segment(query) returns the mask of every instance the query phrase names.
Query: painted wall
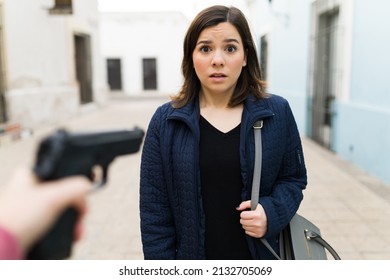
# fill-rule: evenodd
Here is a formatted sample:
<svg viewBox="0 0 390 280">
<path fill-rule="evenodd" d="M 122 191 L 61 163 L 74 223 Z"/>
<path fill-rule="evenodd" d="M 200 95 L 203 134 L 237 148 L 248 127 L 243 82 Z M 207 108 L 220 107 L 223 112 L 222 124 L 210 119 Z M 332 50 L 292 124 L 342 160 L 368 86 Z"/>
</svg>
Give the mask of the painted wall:
<svg viewBox="0 0 390 280">
<path fill-rule="evenodd" d="M 268 0 L 259 0 L 251 2 L 251 21 L 252 27 L 256 36 L 256 42 L 260 46 L 260 37 L 266 34 L 268 35 L 268 83 L 270 92 L 284 97 L 289 101 L 296 119 L 297 124 L 302 134 L 306 134 L 306 123 L 307 113 L 306 98 L 309 40 L 310 1 L 306 0 L 298 0 L 294 1 L 284 0 L 275 0 L 270 4 Z"/>
<path fill-rule="evenodd" d="M 124 94 L 129 95 L 168 94 L 174 94 L 178 92 L 182 83 L 181 65 L 183 40 L 190 21 L 182 13 L 165 11 L 166 12 L 144 12 L 102 13 L 101 20 L 101 42 L 102 52 L 105 60 L 108 58 L 120 58 L 122 65 L 122 85 Z M 143 90 L 143 69 L 142 58 L 156 58 L 157 62 L 157 91 Z"/>
<path fill-rule="evenodd" d="M 333 120 L 333 140 L 332 149 L 340 156 L 365 170 L 390 185 L 390 85 L 388 76 L 390 72 L 390 33 L 386 31 L 390 23 L 387 13 L 390 7 L 390 2 L 379 0 L 374 1 L 356 0 L 338 0 L 336 1 L 321 1 L 319 5 L 325 9 L 327 5 L 334 4 L 340 8 L 340 26 L 342 34 L 340 38 L 340 55 L 338 61 L 341 72 L 339 88 L 333 105 L 335 114 Z M 269 38 L 269 66 L 268 70 L 270 91 L 283 96 L 289 100 L 295 115 L 300 130 L 305 134 L 309 134 L 310 114 L 306 110 L 309 90 L 308 85 L 310 61 L 310 31 L 313 23 L 310 18 L 311 12 L 311 1 L 299 0 L 295 1 L 281 0 L 273 0 L 271 5 L 267 0 L 249 0 L 252 23 L 259 44 L 261 35 L 268 34 Z"/>
<path fill-rule="evenodd" d="M 4 0 L 4 35 L 6 86 L 6 99 L 9 118 L 9 122 L 19 122 L 22 126 L 32 128 L 39 125 L 60 121 L 76 114 L 81 110 L 78 85 L 75 74 L 74 41 L 73 37 L 75 33 L 89 34 L 91 38 L 93 79 L 93 98 L 96 104 L 103 105 L 107 99 L 106 86 L 102 81 L 105 74 L 102 70 L 100 52 L 98 44 L 99 28 L 99 14 L 97 8 L 97 0 L 73 1 L 73 15 L 50 15 L 48 11 L 53 5 L 54 1 L 46 0 L 27 1 L 21 0 Z"/>
<path fill-rule="evenodd" d="M 345 101 L 336 103 L 335 108 L 337 112 L 335 119 L 337 124 L 335 131 L 337 136 L 335 140 L 335 151 L 344 158 L 350 161 L 389 184 L 390 184 L 390 89 L 389 81 L 390 65 L 390 33 L 385 31 L 390 24 L 390 20 L 387 15 L 390 5 L 389 1 L 373 1 L 355 0 L 354 5 L 354 23 L 352 37 L 352 60 L 349 98 Z"/>
<path fill-rule="evenodd" d="M 385 109 L 390 109 L 390 86 L 389 82 L 390 64 L 390 32 L 387 31 L 390 24 L 390 20 L 388 16 L 388 12 L 390 8 L 390 2 L 378 0 L 374 1 L 355 0 L 354 5 L 355 20 L 354 23 L 352 52 L 353 58 L 351 80 L 351 102 L 358 103 Z"/>
<path fill-rule="evenodd" d="M 335 131 L 337 135 L 336 141 L 336 154 L 358 166 L 372 175 L 376 176 L 384 182 L 390 185 L 390 157 L 390 113 L 389 109 L 380 110 L 380 108 L 353 103 L 336 103 L 335 105 L 337 110 Z"/>
</svg>

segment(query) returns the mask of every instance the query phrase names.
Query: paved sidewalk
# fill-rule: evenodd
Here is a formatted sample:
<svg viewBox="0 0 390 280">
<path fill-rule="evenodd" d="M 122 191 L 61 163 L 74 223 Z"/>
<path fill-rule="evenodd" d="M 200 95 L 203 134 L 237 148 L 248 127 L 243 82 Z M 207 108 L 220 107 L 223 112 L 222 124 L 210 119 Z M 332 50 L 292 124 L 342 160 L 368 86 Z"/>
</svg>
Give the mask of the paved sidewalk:
<svg viewBox="0 0 390 280">
<path fill-rule="evenodd" d="M 308 139 L 303 138 L 303 145 L 308 172 L 309 182 L 302 205 L 298 212 L 316 223 L 321 230 L 323 236 L 337 251 L 342 259 L 358 260 L 373 259 L 390 259 L 390 187 L 361 171 Z M 117 158 L 110 167 L 107 185 L 89 196 L 89 211 L 86 218 L 84 238 L 74 247 L 72 259 L 142 259 L 142 250 L 140 241 L 138 199 L 140 153 Z M 69 120 L 61 126 L 76 130 L 132 127 L 136 125 L 146 129 L 151 116 L 158 105 L 162 104 L 167 98 L 138 99 L 134 98 L 115 98 L 107 107 L 89 112 Z M 36 130 L 32 138 L 20 140 L 0 148 L 0 186 L 4 183 L 13 169 L 22 164 L 32 165 L 35 155 L 36 145 L 41 138 L 54 130 L 57 126 L 51 125 Z"/>
</svg>

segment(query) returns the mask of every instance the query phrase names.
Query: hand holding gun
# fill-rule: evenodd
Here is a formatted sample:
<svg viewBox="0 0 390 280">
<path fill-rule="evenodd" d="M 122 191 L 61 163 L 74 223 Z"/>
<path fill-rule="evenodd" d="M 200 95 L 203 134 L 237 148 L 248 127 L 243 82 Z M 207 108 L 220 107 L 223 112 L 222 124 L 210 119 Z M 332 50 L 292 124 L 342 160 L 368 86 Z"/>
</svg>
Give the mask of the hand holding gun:
<svg viewBox="0 0 390 280">
<path fill-rule="evenodd" d="M 117 156 L 135 153 L 139 151 L 144 135 L 144 131 L 137 127 L 132 130 L 118 130 L 102 132 L 82 133 L 71 133 L 62 129 L 42 140 L 38 149 L 35 165 L 33 169 L 37 177 L 43 181 L 53 180 L 74 175 L 84 175 L 94 182 L 95 187 L 101 187 L 107 182 L 108 167 Z M 69 208 L 62 214 L 57 222 L 45 237 L 40 240 L 29 252 L 27 258 L 30 259 L 63 259 L 70 256 L 73 239 L 73 233 L 75 222 L 77 221 L 78 213 L 74 208 Z M 102 173 L 100 177 L 94 171 L 97 167 L 101 169 Z"/>
</svg>

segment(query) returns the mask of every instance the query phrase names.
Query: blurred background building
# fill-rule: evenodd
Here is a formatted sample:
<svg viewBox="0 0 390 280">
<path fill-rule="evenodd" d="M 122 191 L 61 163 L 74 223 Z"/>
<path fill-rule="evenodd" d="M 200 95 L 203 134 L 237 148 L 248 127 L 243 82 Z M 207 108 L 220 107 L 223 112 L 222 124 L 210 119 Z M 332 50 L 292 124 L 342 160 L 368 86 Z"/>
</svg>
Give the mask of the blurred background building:
<svg viewBox="0 0 390 280">
<path fill-rule="evenodd" d="M 388 81 L 390 70 L 390 33 L 388 29 L 390 18 L 386 16 L 390 6 L 390 2 L 383 0 L 366 1 L 362 0 L 253 0 L 247 2 L 250 7 L 250 14 L 257 39 L 262 66 L 271 92 L 281 95 L 288 99 L 292 106 L 300 129 L 305 135 L 371 174 L 390 184 L 390 89 Z"/>
<path fill-rule="evenodd" d="M 32 1 L 18 0 L 0 0 L 0 70 L 0 123 L 18 124 L 24 127 L 31 128 L 47 123 L 59 121 L 76 114 L 92 106 L 104 105 L 107 100 L 107 94 L 105 76 L 105 70 L 100 52 L 99 35 L 99 16 L 97 0 L 36 0 Z M 8 127 L 2 128 L 7 131 Z"/>
<path fill-rule="evenodd" d="M 153 95 L 160 94 L 169 95 L 179 91 L 182 81 L 182 77 L 180 68 L 182 56 L 182 44 L 185 33 L 189 23 L 189 19 L 180 11 L 142 12 L 143 11 L 135 12 L 106 12 L 101 14 L 101 43 L 102 53 L 106 62 L 108 82 L 111 91 L 128 96 L 141 95 Z"/>
<path fill-rule="evenodd" d="M 192 19 L 201 9 L 219 2 L 225 5 L 237 5 L 246 12 L 247 6 L 245 0 L 227 0 L 223 1 L 201 0 L 188 0 L 184 1 L 172 0 L 151 0 L 139 2 L 122 0 L 100 0 L 101 22 L 101 48 L 105 61 L 109 86 L 113 94 L 117 96 L 121 94 L 125 96 L 140 96 L 171 95 L 179 91 L 182 84 L 181 68 L 183 41 L 186 32 Z"/>
</svg>

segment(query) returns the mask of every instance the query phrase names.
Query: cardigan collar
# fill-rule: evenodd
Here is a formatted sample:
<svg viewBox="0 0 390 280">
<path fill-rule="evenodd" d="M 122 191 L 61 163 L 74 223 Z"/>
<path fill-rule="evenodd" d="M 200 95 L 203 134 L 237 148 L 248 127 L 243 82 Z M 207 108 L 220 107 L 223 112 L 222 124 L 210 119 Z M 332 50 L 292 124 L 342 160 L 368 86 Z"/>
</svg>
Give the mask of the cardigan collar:
<svg viewBox="0 0 390 280">
<path fill-rule="evenodd" d="M 267 98 L 258 100 L 253 97 L 255 96 L 249 95 L 244 102 L 244 109 L 242 119 L 242 127 L 247 127 L 247 129 L 251 128 L 255 122 L 260 119 L 264 119 L 273 116 L 274 114 L 267 104 Z M 194 131 L 196 135 L 199 135 L 199 125 L 198 125 L 200 114 L 199 103 L 199 99 L 197 96 L 193 101 L 180 108 L 172 108 L 172 111 L 168 114 L 167 119 L 174 119 L 183 121 Z M 271 94 L 268 98 L 272 98 Z"/>
</svg>

